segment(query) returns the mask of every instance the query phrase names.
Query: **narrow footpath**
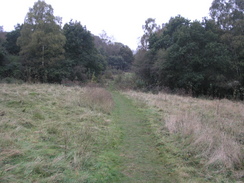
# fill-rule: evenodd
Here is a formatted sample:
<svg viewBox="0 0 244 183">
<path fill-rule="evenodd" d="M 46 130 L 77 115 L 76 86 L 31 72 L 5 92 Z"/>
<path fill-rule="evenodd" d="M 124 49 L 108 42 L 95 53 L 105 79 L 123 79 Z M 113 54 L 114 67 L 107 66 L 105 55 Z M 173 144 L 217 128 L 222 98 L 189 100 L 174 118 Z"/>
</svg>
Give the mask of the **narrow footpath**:
<svg viewBox="0 0 244 183">
<path fill-rule="evenodd" d="M 167 173 L 169 173 L 165 165 L 162 161 L 156 148 L 156 143 L 153 135 L 150 128 L 149 123 L 145 114 L 141 111 L 133 104 L 131 100 L 118 93 L 113 93 L 113 95 L 116 107 L 112 115 L 122 132 L 123 136 L 122 141 L 119 147 L 117 152 L 121 159 L 121 163 L 118 168 L 123 175 L 120 182 L 135 183 L 147 183 L 176 182 L 178 181 Z"/>
</svg>

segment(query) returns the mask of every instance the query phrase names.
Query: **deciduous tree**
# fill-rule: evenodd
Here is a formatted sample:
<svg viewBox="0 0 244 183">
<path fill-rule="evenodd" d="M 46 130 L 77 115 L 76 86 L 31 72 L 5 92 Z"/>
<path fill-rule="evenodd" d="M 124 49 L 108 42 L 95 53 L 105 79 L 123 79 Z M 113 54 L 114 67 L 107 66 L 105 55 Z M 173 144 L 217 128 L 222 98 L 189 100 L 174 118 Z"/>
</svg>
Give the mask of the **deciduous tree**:
<svg viewBox="0 0 244 183">
<path fill-rule="evenodd" d="M 241 84 L 243 88 L 244 86 L 244 32 L 244 1 L 242 0 L 214 0 L 211 7 L 210 8 L 210 14 L 213 20 L 219 25 L 223 32 L 221 38 L 223 42 L 227 45 L 229 50 L 231 54 L 232 66 L 235 71 L 236 78 Z"/>
<path fill-rule="evenodd" d="M 71 20 L 69 23 L 65 24 L 63 30 L 67 40 L 65 46 L 66 55 L 66 59 L 70 60 L 71 62 L 75 72 L 72 73 L 70 79 L 86 80 L 91 78 L 94 73 L 96 76 L 104 69 L 105 65 L 104 61 L 101 55 L 99 55 L 99 54 L 95 48 L 94 43 L 94 39 L 90 32 L 91 31 L 88 31 L 86 27 L 81 25 L 80 22 L 75 21 L 75 22 Z"/>
<path fill-rule="evenodd" d="M 66 40 L 61 30 L 61 18 L 53 16 L 53 8 L 44 1 L 39 0 L 34 4 L 33 8 L 30 8 L 26 16 L 20 35 L 17 42 L 21 49 L 20 54 L 23 60 L 23 65 L 25 66 L 26 80 L 32 80 L 34 79 L 43 82 L 48 81 L 48 74 L 49 76 L 48 68 L 60 60 L 64 59 L 64 45 Z"/>
<path fill-rule="evenodd" d="M 20 36 L 20 32 L 22 27 L 22 25 L 18 24 L 15 26 L 15 30 L 12 31 L 6 34 L 6 41 L 5 45 L 4 45 L 9 54 L 16 55 L 18 55 L 20 51 L 20 47 L 18 46 L 17 45 L 17 40 Z"/>
<path fill-rule="evenodd" d="M 160 30 L 153 32 L 149 37 L 149 43 L 148 50 L 138 52 L 136 58 L 137 67 L 137 72 L 141 78 L 145 80 L 149 87 L 164 87 L 168 87 L 174 90 L 179 89 L 183 89 L 187 92 L 191 92 L 196 96 L 202 94 L 215 94 L 220 96 L 220 89 L 225 88 L 232 79 L 231 73 L 230 54 L 228 48 L 221 40 L 221 29 L 211 20 L 206 19 L 202 22 L 196 21 L 192 22 L 184 17 L 179 16 L 171 18 L 169 22 Z M 142 55 L 145 58 L 141 58 Z"/>
<path fill-rule="evenodd" d="M 155 19 L 151 18 L 149 18 L 145 21 L 145 25 L 142 26 L 143 31 L 144 29 L 144 34 L 141 38 L 141 48 L 144 49 L 148 49 L 149 40 L 150 36 L 152 36 L 153 33 L 160 28 L 157 24 L 156 25 Z"/>
</svg>

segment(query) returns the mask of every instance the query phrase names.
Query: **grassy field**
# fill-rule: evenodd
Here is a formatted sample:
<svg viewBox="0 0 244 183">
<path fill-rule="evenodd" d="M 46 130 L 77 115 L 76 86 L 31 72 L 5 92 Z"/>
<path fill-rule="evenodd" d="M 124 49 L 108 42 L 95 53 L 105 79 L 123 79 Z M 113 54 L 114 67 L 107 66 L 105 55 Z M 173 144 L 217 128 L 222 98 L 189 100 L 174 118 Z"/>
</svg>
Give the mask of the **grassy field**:
<svg viewBox="0 0 244 183">
<path fill-rule="evenodd" d="M 244 104 L 240 102 L 233 102 L 226 100 L 204 100 L 165 94 L 154 95 L 131 91 L 125 92 L 111 92 L 99 87 L 67 87 L 59 85 L 35 84 L 0 84 L 0 183 L 51 182 L 93 183 L 122 182 L 175 182 L 192 182 L 196 183 L 215 182 L 243 182 L 243 174 Z"/>
<path fill-rule="evenodd" d="M 111 94 L 104 89 L 93 87 L 66 87 L 58 85 L 51 85 L 37 84 L 29 85 L 1 84 L 0 89 L 0 182 L 85 182 L 103 182 L 103 180 L 109 178 L 110 172 L 106 169 L 111 165 L 102 160 L 103 152 L 114 147 L 117 142 L 119 132 L 114 128 L 109 115 L 114 105 Z"/>
<path fill-rule="evenodd" d="M 187 160 L 183 163 L 194 166 L 196 173 L 203 174 L 205 178 L 214 182 L 231 182 L 244 181 L 244 106 L 243 102 L 234 102 L 227 100 L 207 100 L 188 97 L 184 97 L 162 93 L 156 95 L 152 94 L 147 94 L 133 91 L 129 91 L 124 93 L 144 107 L 145 105 L 153 110 L 159 118 L 158 120 L 153 119 L 152 122 L 156 136 L 161 140 L 163 149 L 166 142 L 172 142 L 169 143 L 171 150 L 175 148 L 176 154 Z M 182 174 L 189 176 L 186 172 Z"/>
</svg>

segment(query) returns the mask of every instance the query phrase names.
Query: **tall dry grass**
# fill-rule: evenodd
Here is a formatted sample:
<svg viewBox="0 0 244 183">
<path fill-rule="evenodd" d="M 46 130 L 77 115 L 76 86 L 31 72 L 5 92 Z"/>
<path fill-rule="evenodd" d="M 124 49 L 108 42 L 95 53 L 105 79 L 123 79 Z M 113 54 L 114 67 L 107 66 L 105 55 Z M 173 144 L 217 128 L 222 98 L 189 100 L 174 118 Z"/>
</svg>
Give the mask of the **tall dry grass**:
<svg viewBox="0 0 244 183">
<path fill-rule="evenodd" d="M 79 105 L 88 106 L 92 109 L 95 110 L 99 110 L 106 113 L 110 113 L 113 108 L 114 104 L 113 99 L 111 93 L 106 90 L 106 89 L 98 87 L 86 87 L 84 88 L 84 92 L 81 96 L 79 103 Z"/>
<path fill-rule="evenodd" d="M 230 169 L 234 170 L 243 170 L 244 156 L 244 104 L 241 102 L 235 102 L 223 99 L 224 100 L 208 100 L 185 97 L 160 93 L 157 95 L 141 93 L 139 92 L 129 91 L 124 94 L 141 101 L 152 107 L 157 108 L 163 119 L 163 123 L 161 124 L 161 128 L 167 128 L 168 132 L 173 135 L 174 134 L 179 135 L 185 144 L 185 150 L 190 152 L 193 156 L 205 159 L 205 167 L 214 167 L 220 170 Z M 244 176 L 244 172 L 242 171 L 242 176 Z"/>
</svg>

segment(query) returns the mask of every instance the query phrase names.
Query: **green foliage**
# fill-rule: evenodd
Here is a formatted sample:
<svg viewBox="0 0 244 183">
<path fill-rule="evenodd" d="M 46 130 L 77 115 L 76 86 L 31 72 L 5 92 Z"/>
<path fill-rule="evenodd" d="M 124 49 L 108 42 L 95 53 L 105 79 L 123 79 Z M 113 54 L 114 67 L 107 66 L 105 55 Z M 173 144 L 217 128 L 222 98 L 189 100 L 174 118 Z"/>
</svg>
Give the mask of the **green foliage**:
<svg viewBox="0 0 244 183">
<path fill-rule="evenodd" d="M 12 31 L 6 34 L 6 41 L 5 45 L 4 45 L 9 54 L 16 55 L 18 55 L 20 51 L 20 47 L 18 46 L 17 45 L 17 39 L 19 38 L 21 29 L 22 27 L 22 25 L 18 24 L 15 26 L 15 30 Z"/>
<path fill-rule="evenodd" d="M 134 57 L 132 52 L 130 48 L 127 46 L 117 42 L 112 42 L 108 36 L 104 33 L 106 35 L 102 35 L 102 37 L 94 36 L 95 46 L 99 52 L 102 57 L 106 60 L 108 67 L 114 69 L 121 70 L 125 71 L 130 69 L 133 61 L 134 61 Z"/>
<path fill-rule="evenodd" d="M 211 95 L 214 97 L 227 97 L 232 96 L 236 86 L 231 85 L 235 80 L 239 80 L 234 73 L 235 67 L 233 53 L 230 47 L 230 44 L 226 44 L 223 40 L 225 33 L 213 20 L 204 19 L 202 22 L 196 21 L 191 22 L 191 21 L 180 16 L 171 18 L 167 24 L 164 24 L 162 28 L 151 32 L 150 34 L 146 32 L 147 37 L 149 34 L 148 43 L 149 41 L 148 49 L 141 48 L 136 54 L 135 69 L 138 76 L 144 80 L 149 88 L 154 87 L 168 87 L 172 90 L 183 89 L 188 93 L 191 93 L 195 96 L 202 95 Z M 241 45 L 236 45 L 239 50 Z M 154 27 L 158 27 L 155 24 Z"/>
<path fill-rule="evenodd" d="M 6 51 L 2 45 L 1 44 L 0 42 L 0 66 L 3 66 L 6 59 L 6 55 L 7 55 Z"/>
<path fill-rule="evenodd" d="M 5 59 L 6 61 L 6 54 L 7 54 L 6 50 L 3 45 L 5 41 L 5 35 L 3 31 L 3 28 L 1 28 L 0 31 L 0 66 L 3 66 L 4 64 Z M 1 69 L 0 71 L 1 73 Z"/>
<path fill-rule="evenodd" d="M 14 56 L 9 54 L 10 52 L 13 54 L 18 52 L 16 44 L 17 37 L 17 33 L 15 33 L 19 31 L 15 30 L 17 31 L 12 31 L 11 33 L 7 33 L 1 34 L 0 43 L 0 78 L 5 78 L 7 79 L 2 81 L 4 82 L 8 82 L 9 78 L 11 81 L 17 79 L 17 80 L 22 78 L 21 69 L 21 64 L 18 56 Z"/>
<path fill-rule="evenodd" d="M 27 14 L 24 24 L 16 26 L 14 31 L 9 33 L 5 33 L 2 26 L 0 32 L 0 74 L 1 78 L 7 77 L 11 78 L 22 79 L 26 81 L 51 82 L 59 83 L 63 80 L 67 80 L 83 82 L 94 80 L 99 81 L 99 75 L 107 69 L 115 70 L 130 71 L 132 65 L 137 76 L 134 83 L 141 88 L 152 89 L 154 88 L 161 89 L 166 87 L 172 90 L 182 90 L 195 96 L 204 95 L 210 95 L 214 97 L 235 97 L 244 98 L 243 87 L 244 89 L 244 39 L 243 28 L 244 24 L 243 3 L 241 0 L 214 0 L 210 9 L 210 14 L 213 19 L 203 19 L 203 21 L 191 21 L 181 16 L 172 17 L 168 23 L 158 26 L 153 18 L 148 18 L 143 26 L 144 34 L 141 38 L 141 43 L 135 56 L 135 58 L 130 48 L 122 43 L 115 42 L 104 32 L 100 37 L 92 35 L 80 22 L 74 21 L 65 24 L 63 30 L 61 28 L 61 18 L 53 16 L 53 8 L 42 0 L 38 0 Z"/>
<path fill-rule="evenodd" d="M 83 81 L 89 79 L 87 78 L 91 78 L 94 72 L 96 76 L 97 75 L 104 69 L 105 65 L 103 57 L 100 55 L 98 53 L 94 46 L 93 38 L 90 32 L 78 22 L 76 22 L 70 21 L 69 24 L 65 24 L 63 30 L 67 40 L 65 45 L 66 57 L 69 60 L 70 66 L 73 70 L 73 72 L 71 71 L 70 75 L 68 78 L 72 80 L 77 79 Z"/>
<path fill-rule="evenodd" d="M 164 68 L 164 73 L 165 81 L 166 85 L 173 89 L 176 88 L 183 88 L 186 90 L 190 90 L 197 95 L 203 91 L 206 95 L 207 90 L 212 83 L 217 84 L 216 78 L 220 75 L 225 75 L 226 70 L 229 68 L 229 61 L 228 52 L 225 46 L 217 40 L 212 39 L 212 35 L 210 38 L 206 34 L 205 28 L 198 22 L 194 22 L 192 23 L 181 27 L 177 29 L 174 33 L 174 39 L 173 44 L 166 49 L 168 53 L 167 52 L 166 59 L 167 61 Z M 210 33 L 214 34 L 213 32 Z"/>
<path fill-rule="evenodd" d="M 107 56 L 108 60 L 108 66 L 109 66 L 115 69 L 124 70 L 124 71 L 129 69 L 134 59 L 133 56 L 133 54 L 130 48 L 129 47 L 124 45 L 120 43 L 114 43 L 109 45 L 109 48 Z"/>
<path fill-rule="evenodd" d="M 38 0 L 27 14 L 23 25 L 18 24 L 12 32 L 7 33 L 3 32 L 3 27 L 1 27 L 0 36 L 0 65 L 4 67 L 0 67 L 0 74 L 1 78 L 8 77 L 12 77 L 18 79 L 22 79 L 29 82 L 38 82 L 61 83 L 63 80 L 80 81 L 84 82 L 98 77 L 106 68 L 108 62 L 110 67 L 123 70 L 128 70 L 133 62 L 133 54 L 129 47 L 119 43 L 112 43 L 109 39 L 105 32 L 102 39 L 97 36 L 94 36 L 83 26 L 78 22 L 72 20 L 64 25 L 63 30 L 61 28 L 61 18 L 53 16 L 53 8 L 44 1 Z"/>
<path fill-rule="evenodd" d="M 140 90 L 142 87 L 142 83 L 140 83 L 141 80 L 137 78 L 137 76 L 132 72 L 123 72 L 119 73 L 118 72 L 115 76 L 114 74 L 114 83 L 113 81 L 114 88 L 121 90 L 127 90 L 129 89 L 134 90 L 139 88 Z"/>
<path fill-rule="evenodd" d="M 122 46 L 119 51 L 119 55 L 123 58 L 124 62 L 125 63 L 121 63 L 121 70 L 128 70 L 132 64 L 134 60 L 134 58 L 133 54 L 131 50 L 128 46 Z"/>
<path fill-rule="evenodd" d="M 2 78 L 8 77 L 12 78 L 10 77 L 17 79 L 21 79 L 23 78 L 22 71 L 22 66 L 20 60 L 21 59 L 17 56 L 12 55 L 8 55 L 7 54 L 5 63 L 0 72 L 1 72 L 0 74 Z"/>
<path fill-rule="evenodd" d="M 121 69 L 122 67 L 122 65 L 126 64 L 124 63 L 124 59 L 120 56 L 112 56 L 114 55 L 108 57 L 108 65 L 112 67 L 112 68 Z"/>
<path fill-rule="evenodd" d="M 149 18 L 145 21 L 145 25 L 142 26 L 142 27 L 144 30 L 144 34 L 141 38 L 141 49 L 148 49 L 148 46 L 149 40 L 153 33 L 158 29 L 159 29 L 159 28 L 155 22 L 155 19 Z"/>
<path fill-rule="evenodd" d="M 85 63 L 89 61 L 87 60 L 85 60 L 87 55 L 85 55 L 91 52 L 95 50 L 94 49 L 93 39 L 90 32 L 78 22 L 74 22 L 71 20 L 70 22 L 65 24 L 63 30 L 67 40 L 65 45 L 66 57 L 70 59 L 76 60 L 77 63 L 81 62 Z"/>
<path fill-rule="evenodd" d="M 20 33 L 21 34 L 17 42 L 21 49 L 20 54 L 22 58 L 25 69 L 25 79 L 29 80 L 48 81 L 48 73 L 46 69 L 57 62 L 64 58 L 64 51 L 63 47 L 65 43 L 65 36 L 61 32 L 61 18 L 53 16 L 53 8 L 44 1 L 39 0 L 34 4 L 33 8 L 30 8 Z"/>
<path fill-rule="evenodd" d="M 242 31 L 243 23 L 244 14 L 243 13 L 244 9 L 244 5 L 242 0 L 215 0 L 212 2 L 212 6 L 210 8 L 210 14 L 213 20 L 214 19 L 216 21 L 219 26 L 225 30 L 231 30 L 235 29 L 235 31 Z"/>
<path fill-rule="evenodd" d="M 235 79 L 239 82 L 242 87 L 244 86 L 244 51 L 244 44 L 243 46 L 244 38 L 243 30 L 244 24 L 244 5 L 242 0 L 214 0 L 210 9 L 210 14 L 212 18 L 221 29 L 223 33 L 222 32 L 221 38 L 222 42 L 227 46 L 228 50 L 230 50 L 231 61 L 231 65 L 234 71 L 232 74 L 234 75 Z"/>
</svg>

